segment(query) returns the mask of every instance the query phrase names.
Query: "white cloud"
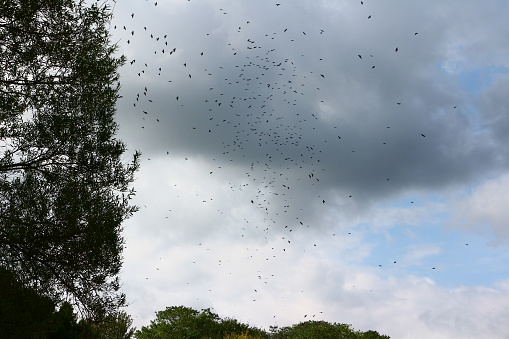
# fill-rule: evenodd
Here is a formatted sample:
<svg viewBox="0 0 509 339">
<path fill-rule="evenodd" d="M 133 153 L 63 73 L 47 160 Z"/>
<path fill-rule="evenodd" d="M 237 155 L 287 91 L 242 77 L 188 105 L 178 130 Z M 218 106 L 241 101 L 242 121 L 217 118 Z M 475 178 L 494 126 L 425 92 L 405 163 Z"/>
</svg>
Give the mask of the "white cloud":
<svg viewBox="0 0 509 339">
<path fill-rule="evenodd" d="M 495 178 L 488 180 L 477 187 L 465 198 L 454 204 L 453 217 L 449 224 L 458 228 L 462 228 L 481 233 L 490 237 L 493 243 L 507 242 L 509 235 L 509 173 L 505 173 Z"/>
<path fill-rule="evenodd" d="M 167 306 L 181 304 L 197 308 L 210 307 L 222 317 L 230 316 L 257 326 L 267 327 L 273 324 L 288 325 L 302 321 L 323 319 L 328 321 L 349 323 L 362 330 L 374 329 L 397 338 L 446 338 L 450 339 L 487 337 L 502 338 L 509 325 L 501 320 L 509 315 L 509 311 L 506 306 L 509 301 L 509 291 L 505 288 L 497 289 L 480 287 L 447 289 L 439 286 L 429 277 L 408 276 L 400 278 L 388 276 L 382 271 L 367 267 L 354 267 L 342 262 L 340 254 L 326 258 L 308 248 L 305 253 L 301 249 L 288 247 L 286 252 L 272 250 L 273 243 L 260 247 L 253 243 L 237 244 L 225 247 L 223 242 L 209 242 L 206 246 L 211 250 L 191 246 L 168 248 L 160 262 L 146 264 L 147 269 L 139 276 L 148 275 L 148 280 L 131 281 L 125 288 L 135 299 L 131 307 L 137 324 L 147 324 L 156 310 L 162 310 Z M 146 285 L 142 290 L 139 284 Z"/>
</svg>

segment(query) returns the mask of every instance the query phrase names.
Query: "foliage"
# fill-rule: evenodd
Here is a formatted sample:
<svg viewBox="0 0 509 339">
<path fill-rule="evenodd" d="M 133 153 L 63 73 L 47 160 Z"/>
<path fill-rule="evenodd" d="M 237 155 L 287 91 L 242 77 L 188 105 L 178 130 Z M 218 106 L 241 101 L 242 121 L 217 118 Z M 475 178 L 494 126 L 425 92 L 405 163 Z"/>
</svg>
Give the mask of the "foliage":
<svg viewBox="0 0 509 339">
<path fill-rule="evenodd" d="M 308 321 L 287 327 L 279 328 L 271 328 L 272 332 L 271 338 L 282 339 L 312 339 L 316 338 L 327 339 L 327 338 L 334 339 L 389 339 L 389 337 L 380 335 L 375 331 L 369 331 L 365 332 L 353 330 L 351 326 L 347 324 L 331 323 L 324 321 Z"/>
<path fill-rule="evenodd" d="M 49 329 L 48 325 L 52 320 L 52 314 L 55 308 L 54 304 L 50 298 L 38 296 L 33 290 L 25 288 L 18 283 L 12 273 L 0 267 L 0 338 L 17 338 L 44 337 Z"/>
<path fill-rule="evenodd" d="M 386 335 L 382 335 L 377 332 L 377 331 L 370 330 L 359 334 L 359 338 L 362 339 L 390 339 L 390 337 Z"/>
<path fill-rule="evenodd" d="M 138 153 L 136 152 L 131 163 L 124 165 L 122 157 L 127 147 L 114 137 L 118 127 L 114 121 L 115 107 L 119 89 L 117 69 L 125 60 L 113 56 L 116 47 L 110 44 L 107 28 L 111 15 L 109 7 L 95 4 L 88 6 L 82 1 L 64 0 L 0 0 L 0 266 L 12 272 L 23 286 L 30 287 L 39 295 L 48 297 L 57 305 L 66 300 L 77 306 L 82 317 L 99 320 L 125 304 L 125 297 L 119 290 L 118 274 L 122 263 L 123 238 L 121 224 L 137 209 L 128 203 L 134 192 L 129 186 L 138 167 Z"/>
<path fill-rule="evenodd" d="M 260 335 L 264 333 L 263 331 L 253 328 L 246 324 L 240 323 L 234 319 L 222 319 L 216 314 L 207 309 L 199 311 L 183 306 L 172 306 L 156 313 L 156 320 L 152 321 L 149 327 L 143 327 L 134 334 L 137 339 L 167 338 L 198 339 L 206 338 L 221 339 L 233 334 Z"/>
<path fill-rule="evenodd" d="M 391 339 L 387 336 L 381 335 L 375 331 L 362 332 L 353 330 L 351 326 L 346 324 L 331 323 L 324 321 L 309 321 L 286 327 L 271 326 L 269 332 L 241 323 L 231 318 L 222 319 L 216 314 L 207 309 L 199 311 L 183 306 L 173 306 L 156 313 L 156 319 L 147 327 L 143 327 L 135 333 L 135 338 L 142 339 L 175 338 L 192 339 L 260 339 L 272 338 L 279 339 Z"/>
<path fill-rule="evenodd" d="M 132 338 L 135 331 L 135 329 L 131 328 L 132 324 L 132 319 L 129 315 L 122 311 L 119 311 L 114 314 L 110 314 L 104 318 L 99 322 L 93 322 L 89 320 L 81 320 L 79 324 L 88 327 L 92 329 L 94 333 L 96 333 L 98 339 L 125 339 Z"/>
<path fill-rule="evenodd" d="M 38 295 L 33 289 L 22 286 L 13 274 L 3 268 L 0 268 L 0 339 L 9 338 L 33 338 L 62 339 L 122 339 L 131 338 L 134 330 L 129 328 L 132 323 L 131 318 L 121 311 L 114 315 L 110 315 L 99 322 L 83 319 L 78 322 L 71 303 L 66 302 L 62 303 L 56 312 L 55 305 L 50 298 Z"/>
<path fill-rule="evenodd" d="M 308 321 L 306 322 L 302 322 L 293 326 L 280 328 L 276 333 L 275 338 L 289 338 L 296 339 L 319 338 L 327 339 L 326 338 L 356 339 L 358 338 L 355 332 L 351 329 L 350 325 L 342 324 L 333 324 L 323 321 Z"/>
<path fill-rule="evenodd" d="M 244 333 L 236 334 L 229 334 L 224 337 L 224 339 L 262 339 L 266 337 L 259 334 L 250 334 L 247 332 L 242 332 Z"/>
</svg>

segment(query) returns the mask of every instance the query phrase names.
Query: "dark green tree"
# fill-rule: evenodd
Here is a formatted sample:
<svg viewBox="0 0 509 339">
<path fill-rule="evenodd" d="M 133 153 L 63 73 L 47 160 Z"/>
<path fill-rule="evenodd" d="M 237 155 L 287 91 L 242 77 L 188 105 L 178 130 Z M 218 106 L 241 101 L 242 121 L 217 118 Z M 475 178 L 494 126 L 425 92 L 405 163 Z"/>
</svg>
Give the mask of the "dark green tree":
<svg viewBox="0 0 509 339">
<path fill-rule="evenodd" d="M 372 331 L 363 332 L 352 329 L 351 325 L 335 323 L 331 323 L 324 321 L 307 321 L 291 326 L 279 328 L 275 327 L 271 328 L 272 333 L 271 338 L 280 339 L 316 339 L 314 338 L 328 339 L 389 339 L 388 336 L 379 335 L 378 332 Z"/>
<path fill-rule="evenodd" d="M 152 321 L 149 326 L 143 327 L 134 334 L 135 338 L 142 339 L 174 338 L 191 339 L 218 339 L 231 338 L 246 339 L 250 338 L 265 339 L 269 338 L 279 339 L 391 339 L 374 331 L 363 332 L 354 330 L 349 324 L 330 323 L 325 321 L 309 321 L 285 327 L 271 326 L 269 333 L 261 329 L 239 322 L 231 317 L 223 319 L 208 309 L 204 309 L 200 311 L 184 306 L 172 306 L 156 313 L 156 319 Z"/>
<path fill-rule="evenodd" d="M 77 318 L 70 303 L 65 302 L 61 305 L 58 311 L 55 310 L 55 305 L 51 299 L 47 297 L 38 295 L 33 289 L 24 287 L 16 278 L 12 272 L 0 267 L 0 339 L 17 338 L 41 338 L 54 339 L 63 338 L 67 339 L 120 338 L 112 336 L 100 336 L 99 334 L 104 332 L 97 329 L 97 325 L 91 323 L 87 321 L 81 321 L 77 324 Z"/>
<path fill-rule="evenodd" d="M 73 310 L 72 305 L 65 301 L 60 307 L 58 311 L 54 314 L 48 333 L 45 337 L 49 339 L 83 338 L 82 332 L 86 332 L 85 326 L 79 326 L 77 323 L 77 319 L 76 315 Z M 90 338 L 97 338 L 91 335 L 93 333 L 88 333 Z"/>
<path fill-rule="evenodd" d="M 123 239 L 121 234 L 123 221 L 137 209 L 129 204 L 134 191 L 130 186 L 138 166 L 139 155 L 136 151 L 131 162 L 124 163 L 125 144 L 115 138 L 118 127 L 114 120 L 115 106 L 119 90 L 117 69 L 124 63 L 124 57 L 114 57 L 116 46 L 110 43 L 108 28 L 112 13 L 108 6 L 69 0 L 0 0 L 0 266 L 10 271 L 22 285 L 58 304 L 66 300 L 77 307 L 81 317 L 97 320 L 114 313 L 125 304 L 125 296 L 121 293 L 118 275 L 122 262 Z"/>
<path fill-rule="evenodd" d="M 382 335 L 377 332 L 378 331 L 368 330 L 370 331 L 362 332 L 361 331 L 359 338 L 362 339 L 390 339 L 390 337 L 386 335 Z"/>
<path fill-rule="evenodd" d="M 237 319 L 231 318 L 227 318 L 221 319 L 220 324 L 221 329 L 221 333 L 224 337 L 225 335 L 232 334 L 250 336 L 263 338 L 267 337 L 266 332 L 258 328 L 252 327 L 247 324 L 239 322 Z"/>
<path fill-rule="evenodd" d="M 171 338 L 192 339 L 200 339 L 205 338 L 218 339 L 222 339 L 232 334 L 262 335 L 266 337 L 265 332 L 261 330 L 254 328 L 230 318 L 222 319 L 216 314 L 207 309 L 198 311 L 194 309 L 182 306 L 172 306 L 156 313 L 156 319 L 151 322 L 150 326 L 142 328 L 135 333 L 135 337 L 139 339 Z"/>
<path fill-rule="evenodd" d="M 49 325 L 53 319 L 53 314 L 55 306 L 51 299 L 47 297 L 41 297 L 31 289 L 25 288 L 18 283 L 12 272 L 0 267 L 0 339 L 15 338 L 42 338 L 46 336 L 51 326 Z"/>
<path fill-rule="evenodd" d="M 156 312 L 156 319 L 151 322 L 150 326 L 141 328 L 141 330 L 135 333 L 135 337 L 140 339 L 157 338 L 165 338 L 200 339 L 210 334 L 216 332 L 219 320 L 219 316 L 211 312 L 209 308 L 201 311 L 182 306 L 167 307 L 164 311 Z"/>
<path fill-rule="evenodd" d="M 132 320 L 126 313 L 121 311 L 114 314 L 110 314 L 99 321 L 93 321 L 89 319 L 81 319 L 78 323 L 77 316 L 74 312 L 72 307 L 68 302 L 64 302 L 60 307 L 58 311 L 53 314 L 52 320 L 49 324 L 49 329 L 48 334 L 44 337 L 48 339 L 126 339 L 131 338 L 135 330 L 131 328 Z"/>
<path fill-rule="evenodd" d="M 133 322 L 131 317 L 126 312 L 120 311 L 115 313 L 109 314 L 99 322 L 93 322 L 83 318 L 79 323 L 82 329 L 82 333 L 87 333 L 86 331 L 97 336 L 97 339 L 125 339 L 132 338 L 135 331 L 135 329 L 131 327 Z"/>
</svg>

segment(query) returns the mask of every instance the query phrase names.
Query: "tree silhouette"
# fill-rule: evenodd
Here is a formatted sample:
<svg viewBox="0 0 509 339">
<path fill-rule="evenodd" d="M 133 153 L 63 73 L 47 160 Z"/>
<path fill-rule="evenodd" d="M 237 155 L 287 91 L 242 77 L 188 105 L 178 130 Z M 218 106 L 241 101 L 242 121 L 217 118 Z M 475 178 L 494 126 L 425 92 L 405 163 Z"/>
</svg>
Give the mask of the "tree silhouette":
<svg viewBox="0 0 509 339">
<path fill-rule="evenodd" d="M 138 165 L 139 152 L 135 153 L 131 163 L 122 162 L 127 147 L 115 137 L 117 126 L 114 117 L 119 88 L 117 68 L 124 63 L 124 58 L 113 57 L 116 46 L 110 43 L 107 27 L 111 17 L 110 7 L 86 4 L 82 1 L 62 0 L 13 0 L 0 2 L 0 266 L 14 273 L 20 283 L 57 303 L 66 300 L 77 306 L 82 316 L 97 319 L 116 310 L 125 303 L 125 297 L 119 290 L 118 274 L 122 263 L 121 253 L 123 248 L 122 222 L 137 209 L 129 203 L 134 192 L 130 185 Z"/>
</svg>

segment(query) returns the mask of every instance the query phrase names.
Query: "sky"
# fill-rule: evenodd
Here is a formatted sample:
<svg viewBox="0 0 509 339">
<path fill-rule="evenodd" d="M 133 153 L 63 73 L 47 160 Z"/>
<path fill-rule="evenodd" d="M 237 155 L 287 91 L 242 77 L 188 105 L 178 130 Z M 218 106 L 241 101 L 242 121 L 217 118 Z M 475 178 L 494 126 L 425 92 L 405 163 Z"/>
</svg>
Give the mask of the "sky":
<svg viewBox="0 0 509 339">
<path fill-rule="evenodd" d="M 126 55 L 126 64 L 120 69 L 121 95 L 117 106 L 118 136 L 128 147 L 126 158 L 136 150 L 142 151 L 141 167 L 134 184 L 137 194 L 133 201 L 141 210 L 124 223 L 125 251 L 121 277 L 135 327 L 147 326 L 159 310 L 179 305 L 211 311 L 268 330 L 272 325 L 287 326 L 311 319 L 350 324 L 359 331 L 375 330 L 395 338 L 509 338 L 509 151 L 509 23 L 509 2 L 501 0 L 386 0 L 382 1 L 318 0 L 124 0 L 113 3 L 112 42 L 119 44 L 118 55 Z"/>
</svg>

